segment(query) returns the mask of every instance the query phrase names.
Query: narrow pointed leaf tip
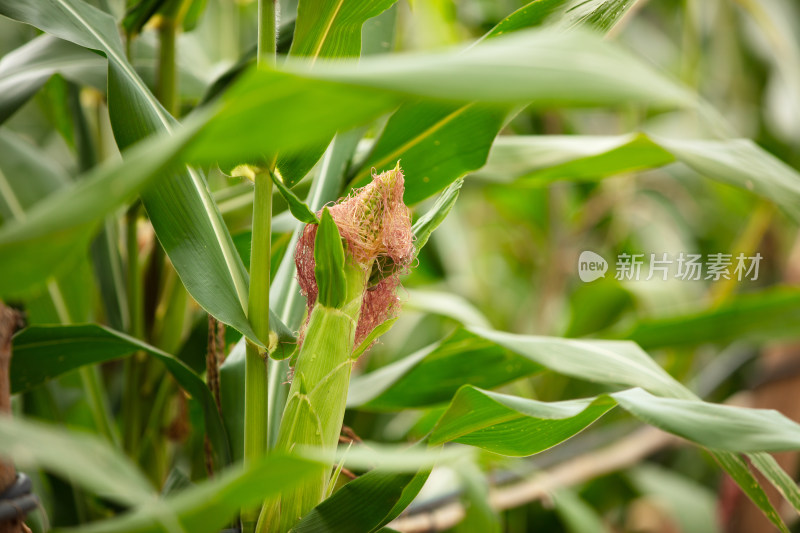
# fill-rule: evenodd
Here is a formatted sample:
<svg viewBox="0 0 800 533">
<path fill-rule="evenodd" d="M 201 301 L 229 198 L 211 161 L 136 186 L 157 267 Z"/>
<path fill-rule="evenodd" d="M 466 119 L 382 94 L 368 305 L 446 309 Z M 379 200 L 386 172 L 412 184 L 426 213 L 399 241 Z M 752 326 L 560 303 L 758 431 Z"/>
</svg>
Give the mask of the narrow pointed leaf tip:
<svg viewBox="0 0 800 533">
<path fill-rule="evenodd" d="M 346 248 L 348 258 L 371 273 L 368 284 L 364 288 L 365 292 L 355 339 L 356 347 L 364 340 L 375 327 L 392 317 L 398 310 L 396 291 L 399 284 L 399 274 L 406 271 L 414 256 L 413 236 L 409 208 L 403 203 L 404 177 L 398 162 L 394 169 L 382 173 L 374 177 L 371 183 L 362 188 L 353 190 L 351 194 L 328 209 L 331 217 Z M 315 262 L 318 253 L 314 250 L 317 231 L 322 231 L 323 223 L 307 225 L 298 243 L 295 258 L 301 291 L 307 298 L 310 311 L 320 294 Z"/>
<path fill-rule="evenodd" d="M 289 210 L 294 217 L 300 221 L 309 224 L 319 224 L 320 221 L 316 214 L 310 209 L 308 205 L 298 198 L 286 185 L 276 172 L 269 172 L 273 182 L 281 195 L 287 203 Z"/>
<path fill-rule="evenodd" d="M 316 233 L 314 251 L 314 275 L 318 289 L 318 298 L 321 304 L 329 307 L 340 308 L 345 304 L 346 290 L 346 283 L 344 271 L 344 251 L 340 234 L 328 208 L 323 209 L 321 219 Z"/>
</svg>

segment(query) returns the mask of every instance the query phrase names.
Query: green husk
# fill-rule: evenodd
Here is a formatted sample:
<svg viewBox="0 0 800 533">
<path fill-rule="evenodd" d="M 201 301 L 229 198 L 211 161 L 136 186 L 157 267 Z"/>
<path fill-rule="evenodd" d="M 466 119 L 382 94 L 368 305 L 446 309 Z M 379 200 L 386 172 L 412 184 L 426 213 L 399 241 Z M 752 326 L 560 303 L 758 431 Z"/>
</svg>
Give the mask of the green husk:
<svg viewBox="0 0 800 533">
<path fill-rule="evenodd" d="M 344 266 L 346 297 L 341 308 L 330 307 L 317 303 L 313 308 L 302 347 L 299 353 L 287 404 L 283 417 L 275 451 L 288 451 L 305 446 L 318 447 L 329 455 L 330 464 L 320 469 L 319 476 L 282 495 L 280 500 L 268 502 L 264 507 L 257 530 L 261 532 L 286 532 L 304 515 L 322 501 L 329 480 L 343 420 L 351 371 L 355 361 L 353 354 L 355 333 L 367 280 L 368 272 L 348 258 Z"/>
</svg>

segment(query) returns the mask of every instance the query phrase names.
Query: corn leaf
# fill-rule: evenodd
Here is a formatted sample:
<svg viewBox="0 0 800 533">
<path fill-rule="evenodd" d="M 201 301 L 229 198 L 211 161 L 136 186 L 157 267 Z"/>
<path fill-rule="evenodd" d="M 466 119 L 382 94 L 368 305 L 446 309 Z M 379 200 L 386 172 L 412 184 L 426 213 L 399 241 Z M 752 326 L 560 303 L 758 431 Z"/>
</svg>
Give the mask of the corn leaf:
<svg viewBox="0 0 800 533">
<path fill-rule="evenodd" d="M 344 269 L 345 264 L 344 247 L 337 227 L 328 209 L 324 207 L 319 227 L 316 234 L 314 250 L 315 274 L 318 290 L 318 302 L 328 307 L 339 308 L 345 303 L 347 290 Z"/>
<path fill-rule="evenodd" d="M 490 147 L 511 112 L 509 108 L 493 108 L 476 104 L 456 105 L 428 102 L 412 102 L 401 107 L 392 115 L 370 154 L 352 178 L 355 186 L 365 183 L 373 167 L 380 171 L 401 159 L 407 175 L 406 203 L 412 205 L 442 189 L 455 179 L 486 164 Z M 555 22 L 563 26 L 581 25 L 603 32 L 608 31 L 636 0 L 593 0 L 589 1 L 537 0 L 524 6 L 501 21 L 481 39 L 487 39 Z"/>
<path fill-rule="evenodd" d="M 477 172 L 475 176 L 497 181 L 536 185 L 558 180 L 593 181 L 617 174 L 658 167 L 677 161 L 681 162 L 704 177 L 751 191 L 775 202 L 796 220 L 800 220 L 799 198 L 800 194 L 800 173 L 764 150 L 751 141 L 744 139 L 716 140 L 681 140 L 650 136 L 641 133 L 612 137 L 570 136 L 517 136 L 499 139 L 489 157 L 486 167 Z"/>
<path fill-rule="evenodd" d="M 50 77 L 57 73 L 68 79 L 104 90 L 106 83 L 106 62 L 102 57 L 78 45 L 47 35 L 43 35 L 32 40 L 4 56 L 0 60 L 0 124 L 8 118 L 40 89 Z"/>
<path fill-rule="evenodd" d="M 171 355 L 134 338 L 101 326 L 93 325 L 76 325 L 72 326 L 36 326 L 28 328 L 15 336 L 13 342 L 14 355 L 11 368 L 11 385 L 13 393 L 21 392 L 78 368 L 119 358 L 141 350 L 160 361 L 183 389 L 199 402 L 203 409 L 206 430 L 216 453 L 216 464 L 223 465 L 231 462 L 227 435 L 212 395 L 201 378 L 185 365 Z"/>
</svg>

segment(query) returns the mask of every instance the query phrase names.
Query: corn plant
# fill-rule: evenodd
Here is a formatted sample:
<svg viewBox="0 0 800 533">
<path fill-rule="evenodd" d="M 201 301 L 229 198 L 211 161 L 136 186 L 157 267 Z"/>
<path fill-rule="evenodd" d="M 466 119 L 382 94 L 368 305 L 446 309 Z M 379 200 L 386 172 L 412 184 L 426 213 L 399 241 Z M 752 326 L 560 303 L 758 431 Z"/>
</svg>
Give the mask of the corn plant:
<svg viewBox="0 0 800 533">
<path fill-rule="evenodd" d="M 770 527 L 788 533 L 786 507 L 800 513 L 800 490 L 770 452 L 800 451 L 800 425 L 775 410 L 729 405 L 717 389 L 735 390 L 742 371 L 722 347 L 796 337 L 799 296 L 794 288 L 779 288 L 776 268 L 750 293 L 730 275 L 687 285 L 706 307 L 678 317 L 651 316 L 633 303 L 647 292 L 619 282 L 590 248 L 627 253 L 694 229 L 696 249 L 756 254 L 768 234 L 787 243 L 800 216 L 800 176 L 793 150 L 800 134 L 776 117 L 748 140 L 729 105 L 767 88 L 745 76 L 730 85 L 746 87 L 729 102 L 705 86 L 701 58 L 751 60 L 740 41 L 715 51 L 704 49 L 706 12 L 689 2 L 654 7 L 632 0 L 481 2 L 142 0 L 1 0 L 0 122 L 0 298 L 23 315 L 26 326 L 0 344 L 0 409 L 8 382 L 13 416 L 0 416 L 0 455 L 4 465 L 28 472 L 42 505 L 27 517 L 31 529 L 103 532 L 337 532 L 546 530 L 554 513 L 526 505 L 540 496 L 519 496 L 498 473 L 526 477 L 557 450 L 580 461 L 578 447 L 641 422 L 659 430 L 635 430 L 635 449 L 615 435 L 610 442 L 632 458 L 601 454 L 578 476 L 548 487 L 558 520 L 570 531 L 611 531 L 609 501 L 587 503 L 579 485 L 620 470 L 639 492 L 667 493 L 698 513 L 673 512 L 684 531 L 721 531 L 733 522 L 723 494 L 719 524 L 709 486 L 719 471 Z M 717 5 L 718 12 L 764 34 L 776 51 L 774 90 L 796 95 L 796 37 L 779 22 L 786 5 Z M 705 478 L 693 480 L 636 462 L 678 438 L 695 445 L 706 454 L 662 458 L 662 466 L 694 464 Z M 668 43 L 674 14 L 681 16 L 681 67 L 650 62 L 663 50 L 642 36 L 656 27 Z M 636 175 L 665 185 L 673 214 L 665 223 L 642 190 L 615 175 Z M 687 228 L 684 213 L 697 207 L 713 230 Z M 448 500 L 426 495 L 450 471 Z M 0 530 L 23 531 L 19 516 L 1 514 Z M 638 225 L 626 218 L 640 202 L 646 215 Z M 578 259 L 574 236 L 594 259 Z M 496 206 L 503 223 L 482 223 Z M 513 243 L 490 262 L 486 257 L 506 241 Z M 708 391 L 702 385 L 721 373 L 725 376 Z M 686 486 L 701 495 L 686 504 Z M 533 513 L 520 523 L 513 509 Z"/>
</svg>

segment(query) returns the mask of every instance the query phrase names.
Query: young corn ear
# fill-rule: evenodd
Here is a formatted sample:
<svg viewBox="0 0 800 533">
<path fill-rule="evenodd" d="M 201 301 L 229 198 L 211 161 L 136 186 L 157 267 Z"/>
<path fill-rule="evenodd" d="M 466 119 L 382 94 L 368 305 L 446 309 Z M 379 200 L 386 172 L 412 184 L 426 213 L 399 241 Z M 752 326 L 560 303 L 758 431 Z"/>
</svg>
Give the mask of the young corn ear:
<svg viewBox="0 0 800 533">
<path fill-rule="evenodd" d="M 364 296 L 356 333 L 356 345 L 360 344 L 375 327 L 389 319 L 397 310 L 396 290 L 399 284 L 399 274 L 407 269 L 414 256 L 410 215 L 409 211 L 403 202 L 404 178 L 398 163 L 396 167 L 375 177 L 372 182 L 330 208 L 330 213 L 346 245 L 348 257 L 369 271 L 369 290 Z M 314 246 L 318 225 L 308 224 L 298 243 L 295 260 L 301 292 L 307 297 L 309 318 L 317 298 L 318 289 L 315 274 Z M 301 332 L 301 343 L 304 336 Z"/>
<path fill-rule="evenodd" d="M 297 246 L 296 261 L 301 289 L 309 301 L 309 317 L 302 334 L 302 342 L 286 407 L 283 414 L 276 451 L 290 451 L 301 446 L 314 446 L 324 451 L 327 465 L 321 468 L 318 477 L 276 500 L 265 503 L 258 531 L 285 532 L 324 498 L 343 420 L 355 347 L 379 324 L 385 321 L 397 308 L 396 290 L 399 273 L 406 269 L 414 255 L 409 210 L 403 203 L 403 174 L 398 165 L 394 169 L 375 177 L 371 183 L 335 205 L 322 211 L 319 225 L 308 224 Z"/>
</svg>

